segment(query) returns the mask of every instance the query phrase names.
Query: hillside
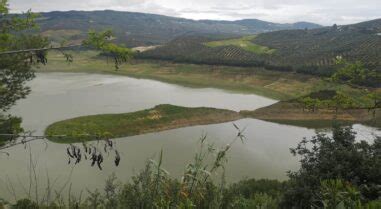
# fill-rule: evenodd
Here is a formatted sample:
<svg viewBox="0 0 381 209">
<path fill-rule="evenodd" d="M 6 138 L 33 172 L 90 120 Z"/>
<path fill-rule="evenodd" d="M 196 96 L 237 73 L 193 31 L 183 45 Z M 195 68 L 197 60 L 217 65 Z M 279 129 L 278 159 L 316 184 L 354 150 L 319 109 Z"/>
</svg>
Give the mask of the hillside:
<svg viewBox="0 0 381 209">
<path fill-rule="evenodd" d="M 198 21 L 186 19 L 150 14 L 127 12 L 122 12 L 106 10 L 107 11 L 79 11 L 57 12 L 42 13 L 42 16 L 38 22 L 40 24 L 42 33 L 55 41 L 59 42 L 65 39 L 74 42 L 79 41 L 84 38 L 89 29 L 94 29 L 99 30 L 112 29 L 118 38 L 117 41 L 131 46 L 160 45 L 180 36 L 192 34 L 208 34 L 223 38 L 279 30 L 290 29 L 313 28 L 322 27 L 317 24 L 302 22 L 291 24 L 279 24 L 258 20 L 222 21 L 204 20 Z"/>
<path fill-rule="evenodd" d="M 362 61 L 368 68 L 381 70 L 381 19 L 375 20 L 351 25 L 326 27 L 314 29 L 292 30 L 286 30 L 259 34 L 249 40 L 251 43 L 247 44 L 248 38 L 242 38 L 240 43 L 238 38 L 214 41 L 211 37 L 201 36 L 184 36 L 176 39 L 166 45 L 141 54 L 141 58 L 159 59 L 208 64 L 223 64 L 245 66 L 261 66 L 271 69 L 290 71 L 293 70 L 310 74 L 329 75 L 333 73 L 332 68 L 336 56 L 342 56 L 346 59 L 352 61 Z M 254 47 L 254 51 L 246 50 L 249 46 Z M 262 53 L 264 50 L 272 53 Z"/>
<path fill-rule="evenodd" d="M 372 68 L 379 68 L 381 64 L 381 19 L 351 25 L 326 27 L 324 28 L 309 30 L 289 30 L 260 34 L 254 41 L 254 43 L 266 46 L 277 51 L 273 56 L 271 61 L 277 64 L 296 65 L 294 64 L 305 65 L 312 65 L 321 66 L 333 64 L 335 56 L 342 56 L 347 59 L 353 61 L 362 61 Z"/>
<path fill-rule="evenodd" d="M 242 47 L 236 45 L 218 46 L 210 46 L 211 44 L 216 42 L 214 38 L 203 36 L 185 36 L 183 37 L 179 37 L 165 45 L 152 50 L 147 51 L 138 55 L 139 58 L 168 60 L 180 62 L 186 62 L 198 64 L 232 65 L 241 66 L 260 66 L 265 65 L 266 55 L 251 52 Z M 227 42 L 232 42 L 230 38 Z"/>
</svg>

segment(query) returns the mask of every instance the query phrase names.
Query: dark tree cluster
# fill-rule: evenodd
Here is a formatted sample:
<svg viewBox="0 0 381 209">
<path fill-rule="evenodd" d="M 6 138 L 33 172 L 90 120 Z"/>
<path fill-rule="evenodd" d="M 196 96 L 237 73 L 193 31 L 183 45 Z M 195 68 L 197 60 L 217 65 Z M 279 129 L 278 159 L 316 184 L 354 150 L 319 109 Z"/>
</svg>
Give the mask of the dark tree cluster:
<svg viewBox="0 0 381 209">
<path fill-rule="evenodd" d="M 289 172 L 289 186 L 284 195 L 282 205 L 286 208 L 311 208 L 311 205 L 319 205 L 321 203 L 317 196 L 322 180 L 340 179 L 353 185 L 360 190 L 362 201 L 366 202 L 381 199 L 381 137 L 377 136 L 372 144 L 365 141 L 356 141 L 356 133 L 349 127 L 345 128 L 335 127 L 331 136 L 323 134 L 319 134 L 310 140 L 305 139 L 299 143 L 297 147 L 291 150 L 292 154 L 300 157 L 301 168 L 296 172 Z"/>
</svg>

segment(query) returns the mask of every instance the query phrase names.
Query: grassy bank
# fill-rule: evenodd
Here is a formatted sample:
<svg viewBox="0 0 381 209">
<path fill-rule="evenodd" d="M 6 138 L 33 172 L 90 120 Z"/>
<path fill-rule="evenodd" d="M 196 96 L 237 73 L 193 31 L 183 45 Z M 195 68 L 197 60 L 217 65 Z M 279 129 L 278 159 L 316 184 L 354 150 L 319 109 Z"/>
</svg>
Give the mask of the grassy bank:
<svg viewBox="0 0 381 209">
<path fill-rule="evenodd" d="M 58 122 L 51 125 L 46 129 L 46 135 L 73 135 L 107 133 L 111 134 L 112 138 L 123 137 L 172 129 L 197 125 L 202 125 L 219 123 L 237 120 L 240 119 L 240 115 L 236 112 L 228 110 L 224 110 L 211 108 L 189 108 L 170 105 L 159 105 L 154 108 L 136 112 L 120 114 L 109 114 L 88 116 L 76 118 Z M 49 137 L 50 140 L 61 143 L 68 143 L 75 142 L 79 139 L 72 137 Z M 85 136 L 84 140 L 95 140 L 92 138 L 86 138 Z"/>
<path fill-rule="evenodd" d="M 347 109 L 343 110 L 341 109 L 337 112 L 332 109 L 319 109 L 313 112 L 305 110 L 302 104 L 295 102 L 278 102 L 278 103 L 271 105 L 267 107 L 261 108 L 254 111 L 241 111 L 241 114 L 246 117 L 250 117 L 263 120 L 279 123 L 305 127 L 312 128 L 319 128 L 332 127 L 332 121 L 339 121 L 343 123 L 350 124 L 359 123 L 376 127 L 381 127 L 381 109 L 376 109 L 374 115 L 372 111 L 368 111 L 368 109 Z"/>
<path fill-rule="evenodd" d="M 381 110 L 376 110 L 375 117 L 366 109 L 340 110 L 337 114 L 332 110 L 318 110 L 314 112 L 303 111 L 299 104 L 288 102 L 280 102 L 273 105 L 253 111 L 241 111 L 240 113 L 228 110 L 209 108 L 191 108 L 169 105 L 159 105 L 151 109 L 129 113 L 117 114 L 110 114 L 86 116 L 57 122 L 51 125 L 46 129 L 45 133 L 51 141 L 62 143 L 75 143 L 83 140 L 88 141 L 95 140 L 94 137 L 83 137 L 84 134 L 94 135 L 99 134 L 107 134 L 111 138 L 125 137 L 191 126 L 213 124 L 234 121 L 243 118 L 253 118 L 280 123 L 312 128 L 318 128 L 331 127 L 335 115 L 335 120 L 344 122 L 349 124 L 354 123 L 361 123 L 373 126 L 380 127 Z M 53 137 L 53 135 L 65 135 L 68 137 Z"/>
<path fill-rule="evenodd" d="M 131 64 L 122 65 L 120 69 L 116 71 L 111 60 L 107 64 L 107 60 L 97 57 L 97 53 L 92 51 L 73 53 L 74 57 L 74 62 L 70 64 L 66 62 L 63 56 L 56 52 L 50 53 L 48 58 L 49 64 L 36 70 L 43 72 L 74 72 L 103 73 L 123 75 L 139 78 L 153 79 L 175 84 L 193 87 L 213 87 L 243 93 L 252 93 L 279 100 L 286 100 L 324 89 L 331 89 L 343 91 L 351 95 L 360 102 L 364 102 L 361 90 L 354 89 L 346 85 L 333 84 L 322 80 L 316 77 L 284 72 L 269 71 L 261 68 L 250 68 L 185 64 L 180 64 L 156 61 L 144 61 L 134 60 Z"/>
</svg>

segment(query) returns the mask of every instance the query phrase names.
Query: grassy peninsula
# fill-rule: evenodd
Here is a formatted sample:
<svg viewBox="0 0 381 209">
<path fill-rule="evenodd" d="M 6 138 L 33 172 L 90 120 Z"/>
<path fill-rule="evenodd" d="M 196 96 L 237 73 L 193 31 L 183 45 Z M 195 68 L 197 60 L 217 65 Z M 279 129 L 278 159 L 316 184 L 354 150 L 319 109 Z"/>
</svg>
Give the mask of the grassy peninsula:
<svg viewBox="0 0 381 209">
<path fill-rule="evenodd" d="M 94 137 L 81 136 L 85 134 L 93 135 L 98 134 L 106 134 L 111 138 L 125 137 L 191 126 L 213 124 L 234 121 L 243 118 L 253 118 L 280 123 L 313 128 L 321 128 L 330 126 L 334 117 L 338 121 L 349 123 L 361 123 L 373 126 L 380 127 L 381 111 L 380 109 L 375 110 L 375 114 L 365 109 L 353 109 L 336 111 L 329 109 L 316 110 L 315 112 L 304 111 L 300 103 L 292 102 L 280 102 L 273 105 L 253 111 L 245 111 L 237 112 L 229 110 L 202 107 L 194 108 L 183 107 L 166 104 L 157 106 L 151 109 L 128 113 L 116 114 L 105 114 L 79 117 L 54 123 L 47 127 L 45 133 L 51 141 L 62 143 L 73 143 L 81 141 L 89 141 L 94 140 Z M 57 137 L 57 135 L 65 135 L 65 137 Z"/>
<path fill-rule="evenodd" d="M 84 134 L 109 133 L 113 138 L 130 136 L 166 130 L 197 125 L 202 125 L 219 123 L 233 121 L 241 118 L 240 114 L 234 111 L 211 108 L 206 108 L 202 107 L 198 108 L 190 108 L 171 105 L 159 105 L 154 108 L 130 113 L 97 115 L 80 117 L 63 121 L 57 122 L 49 126 L 45 131 L 47 136 L 58 135 L 67 135 Z M 74 137 L 47 137 L 51 140 L 60 143 L 65 143 L 78 142 L 78 139 L 74 139 Z M 83 140 L 94 140 L 91 138 L 85 139 Z"/>
</svg>

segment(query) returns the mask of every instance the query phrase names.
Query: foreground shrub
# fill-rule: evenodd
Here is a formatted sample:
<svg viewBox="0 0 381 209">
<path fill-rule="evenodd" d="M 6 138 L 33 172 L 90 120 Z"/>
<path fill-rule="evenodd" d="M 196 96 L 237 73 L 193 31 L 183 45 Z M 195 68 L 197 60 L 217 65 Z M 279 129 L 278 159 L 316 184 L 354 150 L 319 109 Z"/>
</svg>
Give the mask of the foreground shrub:
<svg viewBox="0 0 381 209">
<path fill-rule="evenodd" d="M 381 137 L 376 137 L 373 144 L 363 141 L 357 143 L 355 139 L 356 133 L 349 127 L 346 128 L 334 127 L 332 137 L 324 134 L 319 134 L 310 140 L 304 139 L 296 148 L 291 150 L 293 154 L 301 157 L 301 168 L 296 172 L 289 172 L 290 179 L 289 183 L 289 187 L 285 193 L 282 203 L 283 208 L 309 208 L 314 204 L 314 198 L 316 191 L 320 191 L 321 180 L 337 179 L 341 179 L 359 189 L 363 201 L 366 202 L 381 199 Z M 324 207 L 321 203 L 319 206 Z"/>
</svg>

